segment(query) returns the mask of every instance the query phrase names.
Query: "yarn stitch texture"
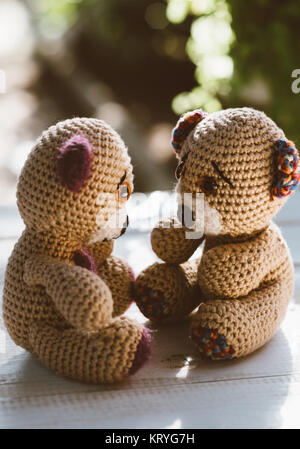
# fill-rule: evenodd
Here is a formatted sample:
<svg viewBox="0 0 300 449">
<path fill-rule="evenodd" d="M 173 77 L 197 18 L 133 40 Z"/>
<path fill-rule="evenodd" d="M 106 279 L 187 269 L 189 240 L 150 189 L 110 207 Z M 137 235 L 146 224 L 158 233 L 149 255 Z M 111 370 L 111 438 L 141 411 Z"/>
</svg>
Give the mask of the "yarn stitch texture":
<svg viewBox="0 0 300 449">
<path fill-rule="evenodd" d="M 178 121 L 175 128 L 173 129 L 172 136 L 171 144 L 173 147 L 176 153 L 179 153 L 183 142 L 194 127 L 202 120 L 208 115 L 200 109 L 184 114 Z"/>
<path fill-rule="evenodd" d="M 14 248 L 6 269 L 3 299 L 3 311 L 4 321 L 10 335 L 16 344 L 31 352 L 45 365 L 59 374 L 77 380 L 94 383 L 110 383 L 122 380 L 137 371 L 149 357 L 150 345 L 150 335 L 143 326 L 123 315 L 132 301 L 133 287 L 133 272 L 125 261 L 112 255 L 113 243 L 108 234 L 105 239 L 91 243 L 91 237 L 104 228 L 109 219 L 115 211 L 120 180 L 126 171 L 126 182 L 132 187 L 133 179 L 132 168 L 126 147 L 120 137 L 111 127 L 101 120 L 82 118 L 74 118 L 57 124 L 44 132 L 31 152 L 20 175 L 17 191 L 18 207 L 26 226 L 25 230 Z M 126 199 L 117 201 L 118 207 L 122 206 Z M 66 154 L 68 163 L 63 159 Z"/>
<path fill-rule="evenodd" d="M 289 141 L 282 140 L 278 140 L 275 144 L 276 153 L 275 156 L 275 163 L 277 167 L 275 167 L 276 173 L 276 181 L 275 185 L 272 190 L 272 194 L 273 198 L 279 197 L 280 198 L 285 197 L 291 194 L 295 190 L 299 183 L 300 179 L 300 173 L 298 172 L 299 162 L 299 158 L 298 153 L 294 146 L 293 142 Z"/>
<path fill-rule="evenodd" d="M 195 125 L 181 142 L 180 154 L 176 155 L 181 169 L 177 170 L 178 184 L 176 190 L 181 198 L 186 193 L 204 193 L 204 232 L 195 239 L 186 239 L 186 232 L 190 230 L 179 224 L 177 216 L 164 219 L 153 229 L 151 236 L 152 249 L 164 263 L 155 263 L 143 271 L 136 280 L 135 291 L 136 300 L 142 312 L 152 321 L 163 323 L 179 321 L 190 315 L 191 323 L 190 336 L 202 356 L 217 360 L 242 357 L 262 346 L 273 336 L 283 319 L 293 290 L 293 265 L 288 248 L 278 228 L 272 220 L 296 185 L 298 158 L 298 152 L 286 138 L 282 130 L 262 112 L 249 108 L 236 108 L 216 112 L 208 115 Z M 202 257 L 189 260 L 195 251 L 203 243 Z M 274 189 L 274 179 L 280 182 Z M 193 213 L 198 212 L 193 204 Z"/>
</svg>

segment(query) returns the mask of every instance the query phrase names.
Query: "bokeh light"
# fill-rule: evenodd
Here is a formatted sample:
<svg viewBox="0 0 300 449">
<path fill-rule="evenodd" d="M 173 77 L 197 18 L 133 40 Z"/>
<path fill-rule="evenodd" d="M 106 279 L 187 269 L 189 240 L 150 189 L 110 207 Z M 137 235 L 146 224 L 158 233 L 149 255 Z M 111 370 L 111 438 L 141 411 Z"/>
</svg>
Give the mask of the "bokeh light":
<svg viewBox="0 0 300 449">
<path fill-rule="evenodd" d="M 297 120 L 299 109 L 299 96 L 292 92 L 292 72 L 298 68 L 299 43 L 297 38 L 299 25 L 299 5 L 292 0 L 274 3 L 270 0 L 255 0 L 247 4 L 247 14 L 241 0 L 69 0 L 0 0 L 0 119 L 1 144 L 0 157 L 0 194 L 7 192 L 5 182 L 14 187 L 20 165 L 28 151 L 28 142 L 33 142 L 43 129 L 60 120 L 77 115 L 100 117 L 112 124 L 121 134 L 129 148 L 135 168 L 136 190 L 145 191 L 170 188 L 170 173 L 174 173 L 176 163 L 170 147 L 170 132 L 180 114 L 198 107 L 210 112 L 229 107 L 249 106 L 265 110 L 285 131 L 299 148 L 299 128 Z M 14 191 L 5 196 L 14 199 Z"/>
<path fill-rule="evenodd" d="M 159 30 L 163 29 L 168 25 L 168 21 L 166 15 L 166 5 L 160 2 L 155 2 L 157 3 L 150 4 L 147 8 L 145 14 L 145 19 L 148 24 L 154 29 Z"/>
</svg>

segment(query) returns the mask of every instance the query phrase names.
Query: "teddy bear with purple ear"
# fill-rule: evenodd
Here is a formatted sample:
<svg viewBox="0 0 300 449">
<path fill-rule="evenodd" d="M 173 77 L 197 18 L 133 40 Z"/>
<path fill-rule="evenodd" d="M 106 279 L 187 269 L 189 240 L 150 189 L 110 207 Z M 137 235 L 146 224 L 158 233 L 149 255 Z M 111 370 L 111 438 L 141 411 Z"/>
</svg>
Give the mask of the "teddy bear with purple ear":
<svg viewBox="0 0 300 449">
<path fill-rule="evenodd" d="M 132 166 L 125 146 L 119 135 L 103 121 L 94 119 L 76 118 L 61 122 L 44 132 L 31 152 L 20 175 L 17 191 L 18 207 L 26 227 L 9 260 L 6 271 L 3 300 L 3 314 L 6 327 L 14 342 L 32 353 L 45 365 L 59 374 L 78 380 L 96 383 L 108 383 L 119 381 L 136 372 L 150 356 L 150 338 L 147 329 L 135 321 L 123 315 L 132 301 L 133 272 L 126 262 L 112 254 L 113 240 L 125 231 L 127 224 L 125 204 L 133 188 Z"/>
</svg>

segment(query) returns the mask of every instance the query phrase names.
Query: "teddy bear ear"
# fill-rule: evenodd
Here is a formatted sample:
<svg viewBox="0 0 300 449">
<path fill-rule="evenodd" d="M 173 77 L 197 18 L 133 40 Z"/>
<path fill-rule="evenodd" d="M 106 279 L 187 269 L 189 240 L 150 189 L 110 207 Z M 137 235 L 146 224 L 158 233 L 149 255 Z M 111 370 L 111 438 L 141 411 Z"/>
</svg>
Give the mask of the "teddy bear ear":
<svg viewBox="0 0 300 449">
<path fill-rule="evenodd" d="M 57 159 L 57 171 L 59 179 L 62 185 L 77 194 L 89 177 L 91 173 L 92 151 L 92 147 L 88 139 L 82 135 L 75 135 L 65 142 L 63 146 L 59 149 L 59 153 Z"/>
<path fill-rule="evenodd" d="M 181 116 L 172 132 L 172 136 L 171 145 L 179 156 L 182 145 L 184 141 L 195 126 L 206 117 L 209 115 L 200 109 L 195 109 L 197 110 L 187 112 Z"/>
<path fill-rule="evenodd" d="M 292 142 L 287 140 L 280 139 L 275 142 L 275 181 L 271 193 L 273 199 L 286 197 L 292 193 L 296 188 L 300 182 L 299 161 L 299 155 L 297 150 Z"/>
</svg>

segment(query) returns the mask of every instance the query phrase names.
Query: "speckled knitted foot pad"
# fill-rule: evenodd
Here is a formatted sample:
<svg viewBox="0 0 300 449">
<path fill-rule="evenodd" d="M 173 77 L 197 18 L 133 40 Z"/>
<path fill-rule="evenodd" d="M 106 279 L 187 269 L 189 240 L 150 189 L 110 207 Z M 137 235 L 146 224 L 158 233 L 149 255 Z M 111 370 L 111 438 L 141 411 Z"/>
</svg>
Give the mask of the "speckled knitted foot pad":
<svg viewBox="0 0 300 449">
<path fill-rule="evenodd" d="M 173 313 L 175 302 L 175 298 L 173 299 L 166 298 L 162 292 L 158 290 L 154 290 L 147 286 L 139 286 L 136 290 L 136 294 L 137 298 L 136 301 L 142 313 L 148 318 L 154 321 L 158 321 L 168 317 Z"/>
<path fill-rule="evenodd" d="M 191 338 L 194 343 L 196 343 L 201 354 L 205 358 L 209 358 L 213 360 L 218 360 L 231 359 L 235 352 L 232 346 L 228 345 L 225 337 L 223 334 L 219 334 L 216 329 L 210 329 L 207 327 L 203 327 L 196 323 L 194 323 L 191 328 Z"/>
</svg>

